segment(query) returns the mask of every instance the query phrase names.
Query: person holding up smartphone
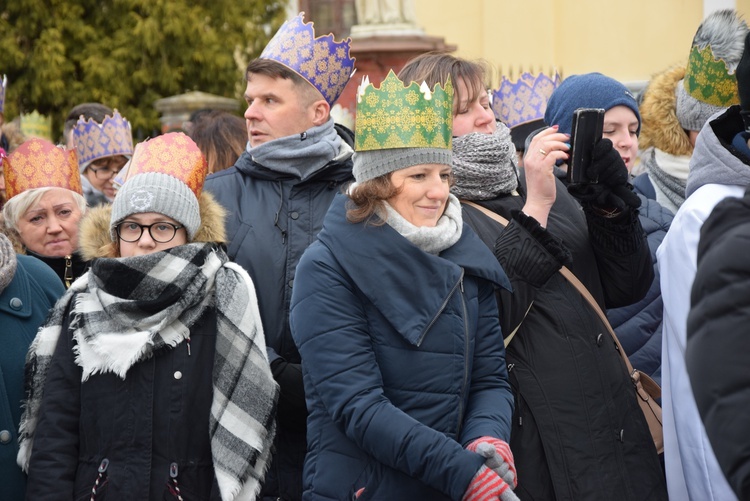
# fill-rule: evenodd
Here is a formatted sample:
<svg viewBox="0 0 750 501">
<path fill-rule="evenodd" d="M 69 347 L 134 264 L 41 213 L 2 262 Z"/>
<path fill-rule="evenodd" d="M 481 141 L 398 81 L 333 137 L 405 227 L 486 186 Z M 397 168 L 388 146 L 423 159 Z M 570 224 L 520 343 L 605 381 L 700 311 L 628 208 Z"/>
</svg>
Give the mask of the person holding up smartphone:
<svg viewBox="0 0 750 501">
<path fill-rule="evenodd" d="M 424 54 L 408 62 L 400 73 L 401 79 L 423 81 L 430 85 L 451 80 L 455 88 L 453 107 L 453 192 L 462 202 L 464 220 L 494 253 L 510 279 L 514 292 L 497 294 L 510 380 L 516 402 L 511 428 L 510 445 L 514 455 L 518 484 L 515 492 L 520 499 L 667 500 L 667 495 L 657 453 L 625 368 L 596 311 L 559 272 L 562 265 L 567 265 L 602 306 L 620 306 L 642 299 L 653 277 L 649 249 L 638 216 L 639 198 L 614 198 L 627 181 L 627 169 L 611 142 L 592 165 L 600 182 L 599 197 L 577 201 L 554 174 L 555 163 L 568 161 L 572 108 L 566 125 L 554 125 L 539 132 L 527 150 L 523 170 L 516 170 L 514 146 L 507 126 L 495 121 L 486 90 L 486 70 L 478 63 L 443 54 Z M 505 227 L 465 202 L 470 201 L 510 221 Z"/>
<path fill-rule="evenodd" d="M 571 132 L 576 111 L 582 108 L 597 108 L 603 110 L 602 136 L 594 141 L 590 163 L 580 163 L 574 159 L 568 163 L 583 174 L 583 181 L 568 185 L 568 190 L 586 206 L 604 214 L 615 213 L 610 222 L 617 223 L 628 217 L 637 217 L 646 234 L 654 269 L 654 277 L 632 277 L 641 281 L 640 287 L 649 287 L 645 297 L 632 304 L 615 308 L 609 303 L 607 315 L 633 366 L 652 377 L 656 382 L 661 383 L 662 300 L 656 256 L 656 250 L 664 238 L 673 218 L 672 212 L 655 201 L 632 191 L 629 174 L 636 162 L 641 122 L 638 106 L 633 96 L 624 85 L 600 73 L 570 76 L 552 95 L 548 103 L 545 119 L 548 124 L 559 124 L 559 131 Z M 568 179 L 579 178 L 576 172 L 569 171 Z M 586 126 L 581 130 L 591 130 Z"/>
</svg>

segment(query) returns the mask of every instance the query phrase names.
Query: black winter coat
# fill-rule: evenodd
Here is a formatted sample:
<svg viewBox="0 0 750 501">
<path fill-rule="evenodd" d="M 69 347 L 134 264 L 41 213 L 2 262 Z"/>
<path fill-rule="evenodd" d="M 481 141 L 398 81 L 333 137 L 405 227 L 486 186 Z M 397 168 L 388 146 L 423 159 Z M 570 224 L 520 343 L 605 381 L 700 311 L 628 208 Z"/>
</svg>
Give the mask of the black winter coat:
<svg viewBox="0 0 750 501">
<path fill-rule="evenodd" d="M 547 232 L 520 211 L 525 202 L 522 196 L 503 196 L 479 203 L 512 221 L 505 229 L 473 208 L 464 207 L 464 219 L 494 252 L 512 282 L 513 293 L 500 295 L 500 315 L 503 331 L 506 335 L 522 324 L 506 351 L 510 379 L 516 399 L 510 442 L 518 474 L 517 495 L 524 500 L 584 500 L 595 499 L 640 501 L 666 499 L 667 495 L 656 451 L 625 367 L 610 337 L 595 312 L 571 284 L 557 271 L 567 261 L 570 269 L 587 287 L 602 308 L 630 304 L 643 297 L 652 281 L 653 273 L 646 239 L 635 213 L 622 215 L 619 224 L 584 212 L 559 181 L 557 199 L 549 215 Z"/>
<path fill-rule="evenodd" d="M 746 256 L 750 245 L 750 191 L 742 198 L 727 198 L 716 206 L 701 228 L 696 275 L 692 286 L 691 307 L 687 324 L 686 364 L 696 403 L 718 463 L 733 490 L 741 500 L 750 499 L 750 436 L 747 431 L 750 420 L 750 374 L 748 370 L 750 309 L 750 262 Z"/>
<path fill-rule="evenodd" d="M 268 472 L 262 494 L 288 500 L 297 500 L 302 498 L 302 471 L 306 448 L 306 412 L 299 354 L 292 338 L 289 323 L 289 310 L 296 267 L 303 252 L 315 239 L 322 226 L 324 217 L 335 195 L 342 191 L 342 186 L 353 179 L 351 154 L 343 155 L 304 181 L 292 175 L 275 171 L 254 162 L 249 152 L 244 152 L 233 167 L 208 177 L 205 186 L 229 212 L 226 224 L 229 258 L 248 271 L 256 287 L 269 358 L 274 375 L 280 385 L 274 458 Z M 344 127 L 336 125 L 339 135 L 350 148 L 354 145 L 353 133 Z M 288 371 L 280 373 L 279 367 L 289 367 Z"/>
<path fill-rule="evenodd" d="M 642 204 L 639 210 L 639 219 L 642 227 L 646 234 L 653 264 L 654 278 L 645 297 L 634 304 L 608 310 L 607 316 L 633 366 L 651 376 L 657 383 L 661 383 L 661 356 L 663 305 L 656 252 L 670 226 L 675 215 L 655 201 L 639 195 Z"/>
<path fill-rule="evenodd" d="M 177 499 L 168 488 L 172 463 L 176 464 L 177 480 L 184 500 L 220 500 L 220 495 L 214 476 L 208 426 L 212 395 L 212 373 L 216 339 L 216 313 L 210 309 L 190 330 L 190 354 L 186 343 L 158 352 L 154 357 L 131 366 L 124 381 L 112 373 L 92 375 L 86 382 L 81 383 L 82 369 L 74 362 L 74 343 L 68 329 L 69 315 L 64 318 L 62 332 L 48 373 L 30 465 L 27 500 L 89 500 L 104 459 L 108 462 L 97 489 L 96 500 L 150 500 Z"/>
</svg>

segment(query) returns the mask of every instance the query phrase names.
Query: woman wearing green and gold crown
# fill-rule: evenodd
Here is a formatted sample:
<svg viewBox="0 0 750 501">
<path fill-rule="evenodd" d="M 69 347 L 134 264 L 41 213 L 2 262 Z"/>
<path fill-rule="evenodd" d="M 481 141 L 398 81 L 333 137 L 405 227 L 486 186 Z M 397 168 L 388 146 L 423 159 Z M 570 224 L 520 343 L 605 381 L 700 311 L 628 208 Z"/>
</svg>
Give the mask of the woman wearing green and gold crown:
<svg viewBox="0 0 750 501">
<path fill-rule="evenodd" d="M 495 287 L 508 287 L 507 277 L 489 250 L 463 222 L 460 205 L 451 193 L 452 86 L 405 85 L 391 72 L 378 89 L 365 80 L 358 91 L 356 149 L 353 171 L 356 183 L 334 200 L 315 243 L 308 248 L 297 267 L 290 319 L 292 334 L 302 357 L 308 410 L 308 450 L 304 471 L 304 499 L 473 500 L 514 499 L 515 472 L 508 442 L 513 402 L 508 381 L 494 292 Z"/>
</svg>

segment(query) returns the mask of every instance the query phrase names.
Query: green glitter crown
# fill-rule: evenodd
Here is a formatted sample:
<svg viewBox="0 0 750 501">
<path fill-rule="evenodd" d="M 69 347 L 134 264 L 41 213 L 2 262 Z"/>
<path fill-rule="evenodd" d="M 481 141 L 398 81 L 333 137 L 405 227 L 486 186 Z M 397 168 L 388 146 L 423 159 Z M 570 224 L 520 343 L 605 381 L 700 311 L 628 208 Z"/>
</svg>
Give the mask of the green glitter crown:
<svg viewBox="0 0 750 501">
<path fill-rule="evenodd" d="M 418 84 L 414 81 L 407 87 L 391 70 L 378 90 L 369 82 L 369 78 L 365 76 L 357 91 L 355 150 L 362 151 L 402 148 L 433 148 L 452 149 L 452 122 L 453 88 L 450 80 L 442 87 L 437 83 L 432 91 L 426 83 Z"/>
<path fill-rule="evenodd" d="M 701 50 L 695 45 L 691 50 L 684 80 L 684 86 L 689 95 L 700 101 L 719 107 L 728 107 L 739 102 L 737 82 L 735 75 L 730 72 L 724 60 L 715 58 L 709 44 Z"/>
</svg>

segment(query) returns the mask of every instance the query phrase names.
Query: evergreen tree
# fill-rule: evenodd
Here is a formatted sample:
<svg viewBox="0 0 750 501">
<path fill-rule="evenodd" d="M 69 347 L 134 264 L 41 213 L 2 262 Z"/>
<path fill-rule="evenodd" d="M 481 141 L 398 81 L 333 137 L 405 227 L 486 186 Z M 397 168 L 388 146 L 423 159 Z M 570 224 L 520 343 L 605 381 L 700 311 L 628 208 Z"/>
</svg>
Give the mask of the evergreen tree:
<svg viewBox="0 0 750 501">
<path fill-rule="evenodd" d="M 158 112 L 152 107 L 155 100 L 195 89 L 236 99 L 241 95 L 243 71 L 248 61 L 259 54 L 283 20 L 285 0 L 24 0 L 4 2 L 0 7 L 0 75 L 6 74 L 9 82 L 5 108 L 6 121 L 21 113 L 35 110 L 53 117 L 53 133 L 59 136 L 65 116 L 71 107 L 82 102 L 98 101 L 117 109 L 130 120 L 135 130 L 159 129 Z"/>
</svg>

